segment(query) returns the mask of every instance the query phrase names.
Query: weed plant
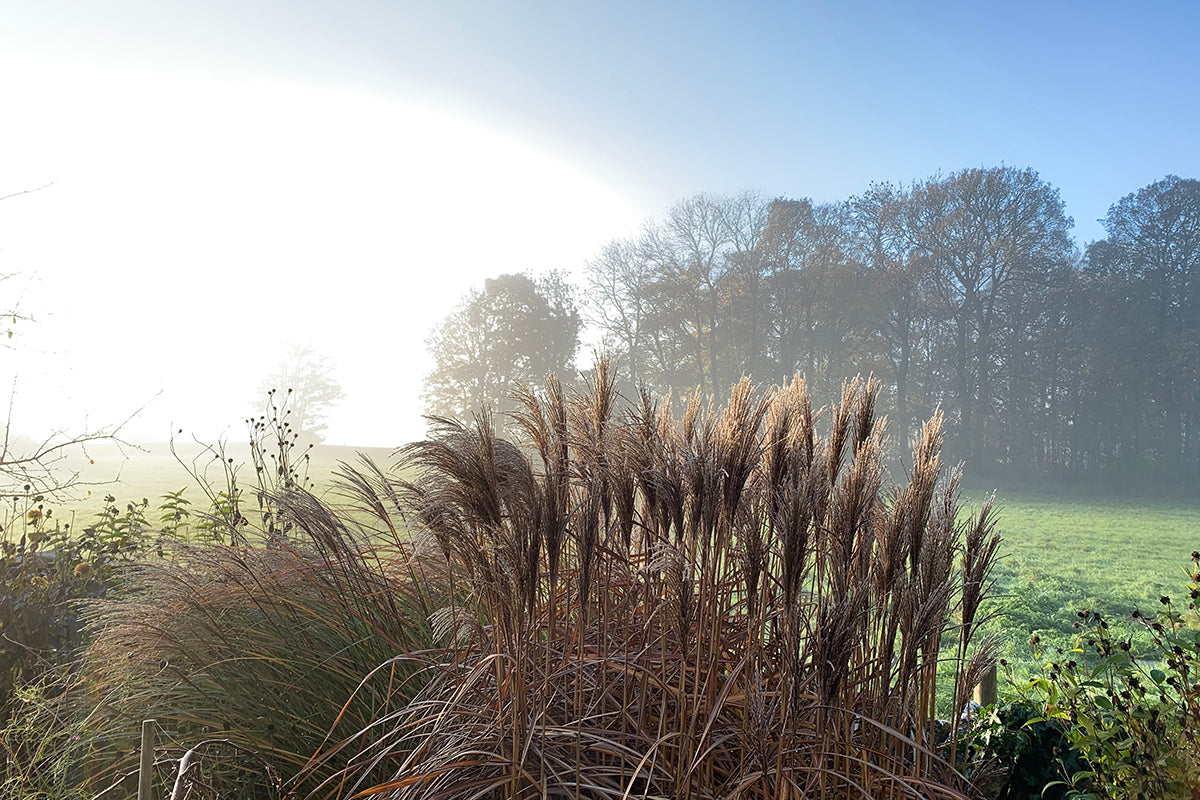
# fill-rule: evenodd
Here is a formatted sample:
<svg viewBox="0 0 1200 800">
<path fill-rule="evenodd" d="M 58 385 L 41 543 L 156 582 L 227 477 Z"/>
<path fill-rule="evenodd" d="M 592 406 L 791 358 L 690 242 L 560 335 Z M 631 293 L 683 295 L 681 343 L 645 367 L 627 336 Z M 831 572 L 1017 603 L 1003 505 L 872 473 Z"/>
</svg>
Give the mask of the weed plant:
<svg viewBox="0 0 1200 800">
<path fill-rule="evenodd" d="M 0 796 L 8 800 L 86 800 L 91 797 L 82 780 L 82 767 L 89 754 L 88 719 L 76 717 L 68 700 L 69 688 L 63 686 L 63 675 L 48 674 L 40 679 L 18 685 L 9 701 L 9 721 L 0 731 L 0 753 L 4 760 L 4 768 L 0 775 Z"/>
<path fill-rule="evenodd" d="M 413 798 L 840 798 L 964 798 L 972 789 L 962 771 L 959 723 L 936 724 L 938 674 L 951 674 L 953 721 L 993 658 L 991 642 L 979 637 L 980 605 L 998 544 L 989 504 L 973 519 L 957 522 L 957 475 L 942 475 L 940 414 L 923 427 L 915 445 L 907 484 L 885 488 L 881 458 L 884 425 L 875 416 L 876 383 L 853 381 L 820 422 L 799 379 L 763 396 L 744 379 L 719 410 L 694 396 L 677 418 L 669 401 L 621 404 L 607 363 L 600 362 L 588 389 L 569 398 L 554 378 L 541 391 L 523 390 L 513 422 L 520 441 L 503 437 L 486 411 L 470 424 L 437 418 L 431 438 L 404 448 L 393 485 L 428 567 L 438 562 L 452 601 L 432 614 L 443 648 L 421 692 L 325 751 L 309 769 L 344 766 L 321 784 L 317 796 Z M 944 639 L 954 656 L 939 661 Z"/>
</svg>

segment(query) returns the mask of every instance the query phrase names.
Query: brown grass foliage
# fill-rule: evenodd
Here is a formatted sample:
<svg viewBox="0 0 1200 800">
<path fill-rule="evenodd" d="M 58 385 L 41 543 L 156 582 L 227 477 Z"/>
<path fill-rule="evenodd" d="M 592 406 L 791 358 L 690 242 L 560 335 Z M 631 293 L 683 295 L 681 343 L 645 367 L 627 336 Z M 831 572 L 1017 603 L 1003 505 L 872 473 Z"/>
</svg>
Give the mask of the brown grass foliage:
<svg viewBox="0 0 1200 800">
<path fill-rule="evenodd" d="M 414 696 L 422 678 L 419 654 L 432 642 L 428 619 L 446 600 L 436 573 L 417 577 L 420 566 L 402 532 L 388 524 L 394 513 L 378 470 L 345 468 L 343 489 L 370 513 L 351 507 L 339 512 L 292 484 L 263 501 L 262 526 L 243 521 L 238 539 L 258 544 L 168 544 L 162 557 L 141 564 L 126 596 L 93 604 L 88 612 L 92 638 L 83 666 L 84 690 L 78 701 L 90 708 L 93 751 L 88 764 L 90 786 L 103 788 L 124 774 L 127 787 L 134 786 L 141 719 L 157 719 L 162 759 L 176 758 L 195 748 L 189 797 L 273 797 L 304 788 L 302 783 L 284 786 L 334 734 L 360 730 Z M 311 770 L 305 776 L 317 782 L 323 773 Z"/>
<path fill-rule="evenodd" d="M 438 419 L 432 436 L 401 451 L 404 481 L 390 480 L 429 564 L 440 563 L 454 601 L 431 614 L 444 646 L 431 678 L 408 705 L 391 708 L 315 760 L 310 769 L 344 768 L 320 787 L 322 796 L 417 798 L 733 798 L 958 798 L 972 790 L 953 762 L 954 745 L 935 742 L 935 690 L 939 670 L 954 674 L 956 711 L 993 656 L 987 641 L 973 645 L 980 601 L 997 545 L 988 508 L 968 523 L 956 522 L 957 477 L 942 475 L 940 414 L 919 432 L 905 484 L 886 488 L 874 381 L 854 381 L 828 410 L 814 414 L 802 380 L 763 394 L 743 379 L 722 409 L 692 397 L 680 415 L 644 394 L 634 405 L 620 402 L 607 364 L 601 362 L 587 391 L 569 397 L 553 378 L 542 391 L 524 390 L 509 440 L 486 413 L 470 424 Z M 939 664 L 943 640 L 960 642 L 954 660 Z"/>
</svg>

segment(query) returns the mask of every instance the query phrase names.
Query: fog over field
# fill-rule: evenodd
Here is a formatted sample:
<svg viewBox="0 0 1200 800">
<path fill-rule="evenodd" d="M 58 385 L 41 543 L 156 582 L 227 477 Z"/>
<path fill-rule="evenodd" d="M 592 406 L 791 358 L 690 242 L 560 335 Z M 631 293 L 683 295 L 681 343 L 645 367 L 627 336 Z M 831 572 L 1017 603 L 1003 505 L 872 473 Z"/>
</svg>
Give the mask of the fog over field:
<svg viewBox="0 0 1200 800">
<path fill-rule="evenodd" d="M 1197 175 L 1196 104 L 1180 100 L 1200 76 L 1191 41 L 1198 19 L 1191 5 L 1054 7 L 873 4 L 753 6 L 613 3 L 576 8 L 523 3 L 252 3 L 165 4 L 132 0 L 102 9 L 84 2 L 6 3 L 0 33 L 1 104 L 0 201 L 0 266 L 7 303 L 23 315 L 5 352 L 5 388 L 13 381 L 13 430 L 36 436 L 122 422 L 129 438 L 161 440 L 180 427 L 203 438 L 240 437 L 258 387 L 292 345 L 306 345 L 330 360 L 345 397 L 328 416 L 328 442 L 390 447 L 422 435 L 422 381 L 433 365 L 424 341 L 466 293 L 501 273 L 562 271 L 577 284 L 608 241 L 637 235 L 644 221 L 665 218 L 673 203 L 702 191 L 841 202 L 881 180 L 901 184 L 976 166 L 1029 166 L 1061 193 L 1078 247 L 1105 234 L 1098 221 L 1119 198 L 1169 174 Z M 601 334 L 584 324 L 579 366 Z"/>
</svg>

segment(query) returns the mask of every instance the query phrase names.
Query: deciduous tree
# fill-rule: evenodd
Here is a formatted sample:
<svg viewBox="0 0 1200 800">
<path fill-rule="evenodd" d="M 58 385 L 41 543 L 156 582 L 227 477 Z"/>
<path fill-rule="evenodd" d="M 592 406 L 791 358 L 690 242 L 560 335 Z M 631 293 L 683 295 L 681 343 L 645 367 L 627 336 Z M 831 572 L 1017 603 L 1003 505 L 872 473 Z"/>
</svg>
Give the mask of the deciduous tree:
<svg viewBox="0 0 1200 800">
<path fill-rule="evenodd" d="M 560 273 L 553 272 L 537 280 L 525 274 L 507 274 L 487 280 L 482 290 L 472 290 L 426 341 L 436 365 L 426 378 L 423 396 L 428 414 L 464 419 L 484 406 L 503 412 L 512 408 L 510 394 L 519 384 L 540 385 L 549 371 L 565 377 L 574 373 L 574 360 L 579 341 L 580 319 L 570 286 Z"/>
<path fill-rule="evenodd" d="M 1012 315 L 1051 284 L 1054 275 L 1068 267 L 1072 248 L 1068 233 L 1072 224 L 1055 187 L 1041 180 L 1033 169 L 995 168 L 964 170 L 944 178 L 937 177 L 913 186 L 907 220 L 919 252 L 932 261 L 934 296 L 949 323 L 946 354 L 953 379 L 952 406 L 958 418 L 959 453 L 978 463 L 983 458 L 986 431 L 994 409 L 994 380 L 1000 364 L 1001 340 L 1013 330 Z"/>
<path fill-rule="evenodd" d="M 1102 221 L 1108 236 L 1087 248 L 1087 271 L 1095 313 L 1088 350 L 1091 375 L 1107 377 L 1105 382 L 1088 387 L 1097 442 L 1110 459 L 1127 469 L 1149 470 L 1162 478 L 1195 480 L 1200 473 L 1200 290 L 1200 181 L 1169 176 L 1117 201 Z"/>
</svg>

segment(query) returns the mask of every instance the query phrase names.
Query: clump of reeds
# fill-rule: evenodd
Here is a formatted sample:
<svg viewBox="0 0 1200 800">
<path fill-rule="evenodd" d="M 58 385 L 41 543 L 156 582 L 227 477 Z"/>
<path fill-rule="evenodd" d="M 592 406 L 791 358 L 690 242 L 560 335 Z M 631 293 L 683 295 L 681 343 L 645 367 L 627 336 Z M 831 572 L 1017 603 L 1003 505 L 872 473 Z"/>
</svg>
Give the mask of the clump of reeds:
<svg viewBox="0 0 1200 800">
<path fill-rule="evenodd" d="M 887 488 L 881 458 L 885 425 L 875 416 L 876 382 L 855 380 L 824 413 L 814 413 L 801 379 L 764 394 L 743 379 L 722 409 L 693 396 L 677 418 L 669 401 L 620 402 L 607 363 L 601 361 L 587 389 L 569 397 L 553 379 L 543 391 L 524 390 L 513 421 L 518 437 L 505 438 L 487 413 L 468 423 L 437 419 L 432 436 L 401 451 L 406 519 L 437 554 L 454 601 L 435 613 L 445 650 L 429 681 L 410 704 L 390 709 L 314 763 L 322 768 L 341 758 L 346 768 L 322 785 L 320 795 L 413 798 L 503 797 L 835 798 L 962 797 L 970 788 L 952 763 L 957 744 L 935 741 L 938 673 L 955 674 L 954 719 L 991 652 L 968 647 L 979 624 L 976 612 L 998 542 L 987 513 L 971 524 L 957 522 L 957 478 L 942 474 L 940 413 L 918 435 L 906 483 Z M 938 662 L 944 637 L 961 643 L 954 661 Z"/>
</svg>

